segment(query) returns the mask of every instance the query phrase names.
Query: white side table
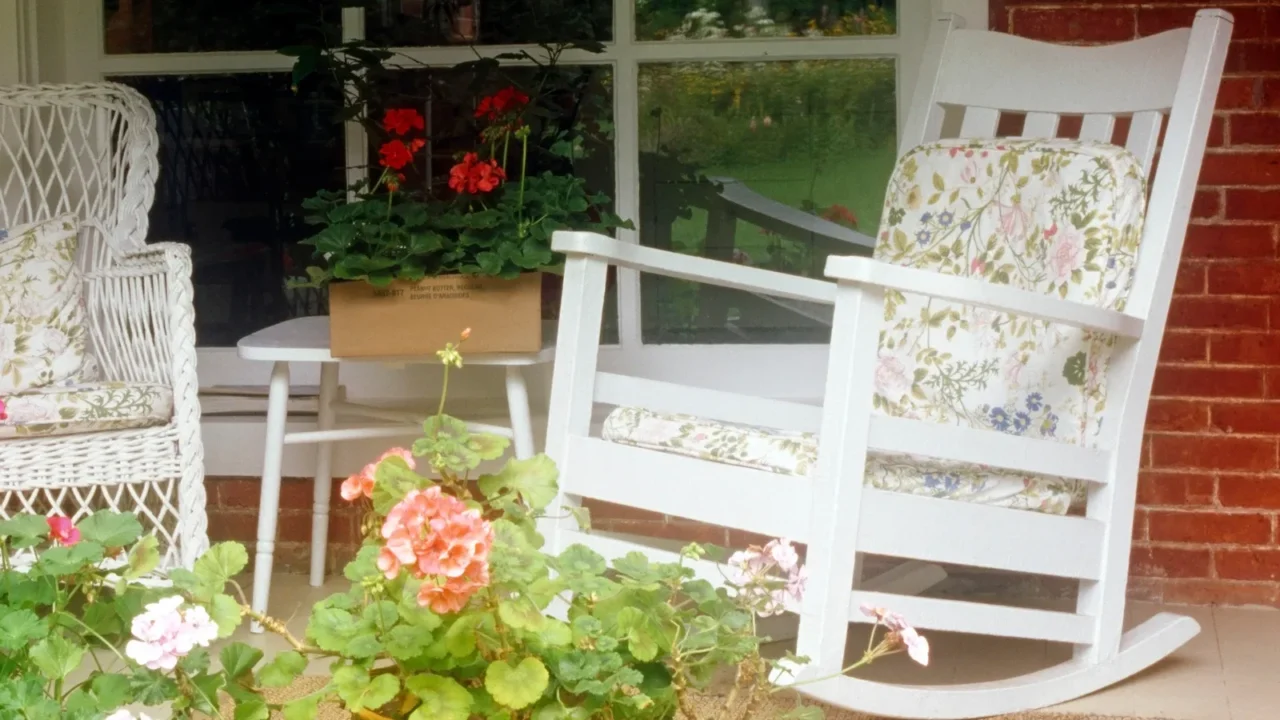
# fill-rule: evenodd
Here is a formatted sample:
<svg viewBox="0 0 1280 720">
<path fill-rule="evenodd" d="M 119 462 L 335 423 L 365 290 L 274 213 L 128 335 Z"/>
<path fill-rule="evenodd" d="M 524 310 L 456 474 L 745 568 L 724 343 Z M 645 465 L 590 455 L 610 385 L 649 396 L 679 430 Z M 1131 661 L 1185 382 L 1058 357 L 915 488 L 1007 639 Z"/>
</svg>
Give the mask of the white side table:
<svg viewBox="0 0 1280 720">
<path fill-rule="evenodd" d="M 253 609 L 265 612 L 269 596 L 281 482 L 283 447 L 288 444 L 314 444 L 318 446 L 314 487 L 310 578 L 311 586 L 320 586 L 324 578 L 331 486 L 332 444 L 338 441 L 405 436 L 407 426 L 420 426 L 425 417 L 409 413 L 371 407 L 336 399 L 340 364 L 354 362 L 439 363 L 437 357 L 343 359 L 329 354 L 329 317 L 310 317 L 291 319 L 249 335 L 237 343 L 240 358 L 274 363 L 270 379 L 252 602 Z M 551 362 L 554 351 L 548 348 L 534 354 L 483 354 L 466 356 L 467 366 L 503 366 L 506 370 L 506 390 L 511 428 L 468 423 L 472 430 L 511 437 L 515 456 L 526 459 L 535 453 L 526 380 L 523 371 L 526 367 Z M 321 364 L 317 430 L 286 433 L 287 408 L 290 386 L 290 363 L 312 362 Z M 384 421 L 378 426 L 335 429 L 335 419 L 341 415 Z"/>
</svg>

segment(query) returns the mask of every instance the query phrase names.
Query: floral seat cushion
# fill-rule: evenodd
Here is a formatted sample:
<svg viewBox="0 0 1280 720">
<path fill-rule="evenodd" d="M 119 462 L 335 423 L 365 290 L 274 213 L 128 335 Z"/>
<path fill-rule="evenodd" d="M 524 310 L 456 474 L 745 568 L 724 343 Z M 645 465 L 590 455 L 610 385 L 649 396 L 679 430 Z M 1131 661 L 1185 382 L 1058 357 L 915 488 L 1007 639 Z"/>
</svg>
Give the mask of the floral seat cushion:
<svg viewBox="0 0 1280 720">
<path fill-rule="evenodd" d="M 107 382 L 32 389 L 1 398 L 0 438 L 59 436 L 164 425 L 170 420 L 173 410 L 173 397 L 170 389 L 160 385 Z"/>
<path fill-rule="evenodd" d="M 1146 177 L 1138 158 L 1117 145 L 1075 140 L 947 140 L 915 148 L 901 157 L 890 180 L 874 257 L 880 261 L 948 275 L 958 275 L 1118 311 L 1124 309 L 1143 226 Z M 1113 336 L 915 295 L 887 291 L 874 380 L 873 413 L 1096 448 L 1105 436 L 1107 375 L 1115 341 Z M 605 425 L 605 439 L 801 476 L 812 471 L 817 449 L 813 437 L 712 423 L 686 417 L 661 416 L 635 409 L 616 409 Z M 1087 483 L 1049 477 L 1025 475 L 928 458 L 875 455 L 866 468 L 866 482 L 877 488 L 1057 513 L 1084 497 Z"/>
<path fill-rule="evenodd" d="M 602 433 L 603 440 L 786 475 L 809 476 L 817 463 L 818 441 L 813 433 L 788 432 L 719 422 L 683 415 L 658 413 L 640 408 L 616 408 L 606 418 Z M 865 482 L 878 489 L 1064 515 L 1071 506 L 1077 483 L 1048 477 L 1010 473 L 994 469 L 903 455 L 873 454 L 868 459 Z"/>
<path fill-rule="evenodd" d="M 21 392 L 32 388 L 48 386 L 83 377 L 86 345 L 81 275 L 75 264 L 78 241 L 78 224 L 73 216 L 67 215 L 44 221 L 0 230 L 0 394 Z"/>
</svg>

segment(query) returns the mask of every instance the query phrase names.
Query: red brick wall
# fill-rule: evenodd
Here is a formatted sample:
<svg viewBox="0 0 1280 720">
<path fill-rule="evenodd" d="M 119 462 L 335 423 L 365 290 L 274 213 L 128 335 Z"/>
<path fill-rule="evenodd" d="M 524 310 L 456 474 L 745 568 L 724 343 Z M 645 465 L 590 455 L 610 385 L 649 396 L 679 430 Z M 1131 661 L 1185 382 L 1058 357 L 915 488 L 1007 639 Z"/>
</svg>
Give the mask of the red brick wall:
<svg viewBox="0 0 1280 720">
<path fill-rule="evenodd" d="M 1237 21 L 1225 80 L 1184 257 L 1151 407 L 1132 568 L 1132 595 L 1175 603 L 1280 604 L 1280 454 L 1280 185 L 1280 6 L 1269 2 L 1227 2 Z M 992 0 L 992 26 L 1033 38 L 1072 43 L 1116 42 L 1189 24 L 1199 3 L 1047 0 Z M 743 534 L 620 508 L 596 507 L 596 528 L 737 546 L 758 540 Z M 211 536 L 249 541 L 255 534 L 258 482 L 244 479 L 213 479 L 209 484 Z M 277 568 L 305 571 L 310 536 L 310 482 L 286 481 L 282 499 Z M 334 497 L 330 556 L 342 560 L 354 550 L 360 521 L 347 504 Z"/>
<path fill-rule="evenodd" d="M 1280 259 L 1277 243 L 1280 224 L 1280 3 L 1273 2 L 1083 2 L 1068 0 L 991 0 L 992 27 L 1035 39 L 1085 44 L 1121 41 L 1189 25 L 1198 7 L 1223 7 L 1234 14 L 1236 22 L 1216 118 L 1184 253 L 1148 419 L 1147 448 L 1141 480 L 1131 573 L 1133 595 L 1172 602 L 1280 605 L 1280 538 L 1277 534 L 1280 490 Z"/>
</svg>

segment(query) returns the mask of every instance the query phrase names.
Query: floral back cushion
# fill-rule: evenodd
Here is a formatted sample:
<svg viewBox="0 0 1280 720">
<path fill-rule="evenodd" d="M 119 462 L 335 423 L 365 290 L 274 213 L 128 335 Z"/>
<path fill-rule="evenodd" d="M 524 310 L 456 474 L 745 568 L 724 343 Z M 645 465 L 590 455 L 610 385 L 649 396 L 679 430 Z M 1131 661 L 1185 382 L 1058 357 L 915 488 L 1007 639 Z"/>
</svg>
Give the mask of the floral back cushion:
<svg viewBox="0 0 1280 720">
<path fill-rule="evenodd" d="M 956 140 L 921 146 L 902 157 L 891 179 L 875 254 L 877 260 L 952 275 L 961 275 L 1114 310 L 1122 310 L 1130 287 L 1144 217 L 1146 177 L 1138 160 L 1122 147 L 1084 141 Z M 1093 447 L 1106 409 L 1106 375 L 1115 338 L 1010 314 L 890 292 L 886 297 L 885 328 L 881 337 L 875 381 L 874 409 L 888 415 L 961 425 Z"/>
<path fill-rule="evenodd" d="M 5 394 L 58 384 L 78 377 L 84 364 L 86 337 L 82 299 L 82 277 L 75 263 L 78 240 L 78 224 L 72 215 L 0 231 L 0 392 Z"/>
</svg>

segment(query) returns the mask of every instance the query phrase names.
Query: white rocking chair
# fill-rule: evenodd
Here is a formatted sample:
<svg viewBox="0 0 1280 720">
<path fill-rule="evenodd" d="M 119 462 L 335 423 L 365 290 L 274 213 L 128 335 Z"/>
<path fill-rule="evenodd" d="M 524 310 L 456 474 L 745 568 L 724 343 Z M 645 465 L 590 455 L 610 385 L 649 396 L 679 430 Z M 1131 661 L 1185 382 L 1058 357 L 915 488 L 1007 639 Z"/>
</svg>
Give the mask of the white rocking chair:
<svg viewBox="0 0 1280 720">
<path fill-rule="evenodd" d="M 145 385 L 172 402 L 171 413 L 114 423 L 87 417 L 74 430 L 45 424 L 33 433 L 18 425 L 0 442 L 0 518 L 23 512 L 58 513 L 77 518 L 100 508 L 135 512 L 146 530 L 159 538 L 162 567 L 189 566 L 208 546 L 189 247 L 171 243 L 146 244 L 148 216 L 155 193 L 158 142 L 154 114 L 145 97 L 119 83 L 0 87 L 0 229 L 74 213 L 81 223 L 78 263 L 83 273 L 89 353 L 97 367 L 97 378 L 87 379 L 75 391 L 109 382 Z"/>
<path fill-rule="evenodd" d="M 941 17 L 931 37 L 924 77 L 908 119 L 876 258 L 832 257 L 826 269 L 837 285 L 644 248 L 588 233 L 559 233 L 554 246 L 568 256 L 546 450 L 561 468 L 562 502 L 590 498 L 806 542 L 811 581 L 801 608 L 797 653 L 812 660 L 796 674 L 802 680 L 838 674 L 845 662 L 847 624 L 871 621 L 858 610 L 863 603 L 899 610 L 921 628 L 1071 644 L 1073 660 L 1002 681 L 937 686 L 891 685 L 841 675 L 799 688 L 815 698 L 867 713 L 906 718 L 972 718 L 1042 707 L 1079 697 L 1131 676 L 1172 653 L 1200 631 L 1191 618 L 1163 613 L 1125 632 L 1123 622 L 1138 468 L 1147 402 L 1233 21 L 1223 11 L 1203 10 L 1192 27 L 1112 47 L 1063 47 L 959 28 L 955 17 Z M 596 352 L 609 264 L 804 302 L 836 304 L 824 408 L 597 372 Z M 912 596 L 859 581 L 855 558 L 861 553 L 1075 579 L 1079 586 L 1075 613 Z M 960 401 L 996 397 L 981 408 L 930 406 L 938 386 L 924 387 L 912 368 L 877 366 L 901 350 L 922 308 L 938 321 L 938 339 L 920 347 L 978 351 L 1014 364 L 1013 376 L 959 395 Z M 1016 196 L 986 194 L 1001 240 L 978 248 L 938 246 L 933 233 L 952 224 L 983 179 L 964 165 L 967 151 L 994 156 L 973 170 L 998 169 L 1020 157 L 1041 175 L 1038 187 L 1011 169 Z M 633 550 L 662 555 L 628 540 L 584 533 L 562 518 L 543 527 L 553 549 L 580 542 L 612 558 Z M 702 423 L 757 449 L 728 458 L 688 436 L 663 435 L 663 413 L 678 413 L 677 426 Z M 1099 189 L 1063 227 L 1038 220 L 1062 216 L 1051 200 L 1062 182 L 1088 177 Z M 993 141 L 1001 112 L 1027 113 L 1022 141 Z M 964 108 L 960 141 L 940 141 L 945 106 Z M 1060 115 L 1084 115 L 1078 142 L 1056 140 Z M 623 407 L 612 413 L 601 438 L 590 436 L 593 404 Z M 1002 406 L 999 391 L 1040 387 L 1045 396 L 1020 398 L 1025 407 Z M 1025 250 L 1045 266 L 1004 272 L 1012 253 Z M 1165 114 L 1169 116 L 1159 170 L 1143 197 Z M 1017 324 L 1018 342 L 1006 343 L 1001 331 L 983 337 L 981 324 Z M 1111 146 L 1117 117 L 1130 117 L 1125 151 Z M 759 428 L 821 432 L 820 440 L 790 433 L 777 442 Z M 793 447 L 817 443 L 814 471 Z M 1047 404 L 1072 393 L 1077 406 L 1057 405 L 1064 432 Z M 720 580 L 720 569 L 707 562 L 695 568 L 706 579 Z M 920 471 L 921 460 L 943 464 L 944 473 Z"/>
</svg>

